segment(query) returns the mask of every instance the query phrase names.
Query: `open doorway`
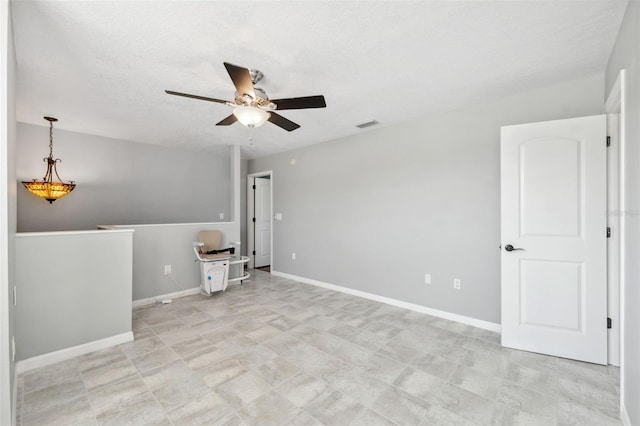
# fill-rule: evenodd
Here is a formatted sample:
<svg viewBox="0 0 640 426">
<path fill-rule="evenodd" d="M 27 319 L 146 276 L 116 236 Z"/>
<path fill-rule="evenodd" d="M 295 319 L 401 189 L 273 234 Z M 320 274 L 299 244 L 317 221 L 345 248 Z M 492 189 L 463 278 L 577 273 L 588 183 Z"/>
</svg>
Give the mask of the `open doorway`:
<svg viewBox="0 0 640 426">
<path fill-rule="evenodd" d="M 273 257 L 273 204 L 272 171 L 255 173 L 247 175 L 247 241 L 248 247 L 247 251 L 249 258 L 249 268 L 260 269 L 267 272 L 271 272 Z"/>
</svg>

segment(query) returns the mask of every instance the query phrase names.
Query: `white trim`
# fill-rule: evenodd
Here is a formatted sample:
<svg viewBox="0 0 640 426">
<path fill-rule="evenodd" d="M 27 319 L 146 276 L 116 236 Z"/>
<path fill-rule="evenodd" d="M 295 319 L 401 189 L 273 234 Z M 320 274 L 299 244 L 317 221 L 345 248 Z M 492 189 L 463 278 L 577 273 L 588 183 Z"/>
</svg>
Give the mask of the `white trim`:
<svg viewBox="0 0 640 426">
<path fill-rule="evenodd" d="M 0 424 L 7 424 L 15 422 L 15 413 L 12 406 L 11 385 L 11 356 L 10 313 L 9 251 L 9 232 L 13 232 L 14 228 L 10 224 L 9 203 L 10 193 L 15 184 L 15 176 L 9 176 L 9 164 L 16 159 L 8 157 L 10 118 L 14 118 L 15 108 L 15 96 L 9 96 L 9 90 L 15 90 L 15 82 L 9 82 L 9 66 L 12 65 L 13 76 L 17 81 L 15 59 L 10 60 L 9 56 L 12 49 L 9 43 L 12 42 L 10 1 L 2 1 L 0 5 L 0 146 Z M 9 88 L 9 83 L 14 83 L 13 87 Z"/>
<path fill-rule="evenodd" d="M 255 177 L 248 175 L 247 178 L 247 189 L 246 194 L 247 198 L 246 202 L 247 240 L 247 247 L 246 251 L 249 258 L 248 268 L 253 269 L 254 267 L 254 260 L 253 249 L 255 245 L 255 228 L 252 220 L 255 213 L 255 193 L 252 186 L 255 185 Z"/>
<path fill-rule="evenodd" d="M 164 299 L 172 299 L 200 293 L 201 290 L 200 287 L 196 287 L 183 290 L 179 291 L 156 296 L 148 298 L 135 300 L 132 303 L 132 308 L 149 305 L 160 302 Z"/>
<path fill-rule="evenodd" d="M 611 142 L 606 151 L 607 165 L 607 226 L 611 231 L 611 236 L 606 240 L 607 248 L 607 315 L 611 320 L 611 327 L 607 331 L 607 343 L 608 347 L 607 364 L 620 367 L 620 283 L 619 279 L 620 267 L 619 253 L 620 249 L 620 213 L 619 174 L 619 112 L 607 112 L 607 134 Z"/>
<path fill-rule="evenodd" d="M 19 361 L 16 365 L 16 372 L 23 373 L 82 355 L 134 340 L 133 332 L 129 331 L 124 333 L 87 343 L 56 351 L 34 357 Z"/>
<path fill-rule="evenodd" d="M 138 224 L 116 225 L 98 225 L 97 227 L 100 229 L 114 229 L 129 228 L 136 227 L 134 228 L 143 227 L 156 227 L 179 226 L 193 226 L 197 225 L 199 226 L 218 225 L 223 224 L 227 225 L 236 223 L 234 221 L 226 222 L 206 222 L 184 223 L 177 223 L 155 224 Z"/>
<path fill-rule="evenodd" d="M 16 410 L 17 406 L 18 386 L 18 378 L 19 374 L 17 368 L 14 368 L 13 386 L 11 411 L 12 415 L 12 421 L 11 425 L 14 426 L 17 424 L 17 418 L 18 414 Z"/>
<path fill-rule="evenodd" d="M 501 332 L 501 325 L 499 324 L 460 315 L 394 299 L 345 287 L 327 283 L 307 278 L 285 273 L 279 272 L 272 269 L 270 274 L 280 277 L 295 280 L 300 282 L 356 296 L 383 303 L 417 312 L 449 320 L 496 332 Z"/>
<path fill-rule="evenodd" d="M 270 248 L 271 252 L 270 259 L 270 265 L 273 269 L 274 249 L 274 222 L 273 218 L 274 214 L 273 209 L 273 190 L 274 182 L 272 169 L 270 170 L 261 172 L 251 173 L 247 175 L 247 249 L 247 254 L 250 259 L 248 265 L 248 269 L 253 269 L 255 264 L 255 259 L 252 248 L 255 244 L 255 233 L 252 219 L 254 214 L 255 202 L 253 195 L 253 185 L 255 185 L 255 178 L 269 176 L 270 178 L 270 211 L 271 231 Z"/>
<path fill-rule="evenodd" d="M 620 413 L 620 418 L 624 426 L 633 426 L 631 422 L 627 411 L 625 406 L 623 402 L 621 402 Z"/>
<path fill-rule="evenodd" d="M 626 204 L 625 195 L 626 191 L 625 172 L 626 144 L 625 130 L 626 124 L 626 70 L 622 69 L 620 72 L 606 100 L 605 107 L 605 112 L 619 112 L 619 119 L 618 123 L 619 133 L 619 145 L 618 149 L 619 161 L 618 181 L 619 205 L 619 252 L 618 256 L 620 269 L 618 274 L 619 288 L 620 348 L 619 346 L 620 360 L 620 405 L 621 415 L 627 411 L 624 409 L 625 393 L 625 375 L 626 371 L 625 364 L 625 304 L 626 282 L 625 266 L 627 261 L 626 258 L 625 241 L 626 225 Z"/>
<path fill-rule="evenodd" d="M 30 237 L 53 236 L 80 235 L 94 234 L 98 234 L 105 235 L 103 234 L 122 233 L 132 233 L 136 231 L 133 229 L 101 229 L 99 230 L 68 231 L 41 232 L 30 232 L 16 233 L 16 237 Z"/>
<path fill-rule="evenodd" d="M 606 100 L 605 105 L 605 113 L 619 113 L 622 101 L 622 80 L 624 80 L 624 70 L 621 71 L 613 85 Z"/>
</svg>

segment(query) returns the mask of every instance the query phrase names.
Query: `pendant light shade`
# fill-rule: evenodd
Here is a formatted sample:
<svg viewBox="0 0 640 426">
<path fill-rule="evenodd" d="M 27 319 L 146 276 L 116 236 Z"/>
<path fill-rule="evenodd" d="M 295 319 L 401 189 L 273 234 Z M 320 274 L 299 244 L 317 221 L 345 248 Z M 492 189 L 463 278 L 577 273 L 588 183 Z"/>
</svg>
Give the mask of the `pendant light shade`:
<svg viewBox="0 0 640 426">
<path fill-rule="evenodd" d="M 28 191 L 37 196 L 46 199 L 51 204 L 56 200 L 65 196 L 71 192 L 75 188 L 76 184 L 72 181 L 64 183 L 58 174 L 56 165 L 61 159 L 54 159 L 52 154 L 53 144 L 53 122 L 59 121 L 55 118 L 51 117 L 43 117 L 50 123 L 49 134 L 49 144 L 50 152 L 48 157 L 43 159 L 47 164 L 46 174 L 41 181 L 34 179 L 31 181 L 22 181 L 22 183 Z M 54 173 L 58 180 L 56 183 L 53 180 Z"/>
</svg>

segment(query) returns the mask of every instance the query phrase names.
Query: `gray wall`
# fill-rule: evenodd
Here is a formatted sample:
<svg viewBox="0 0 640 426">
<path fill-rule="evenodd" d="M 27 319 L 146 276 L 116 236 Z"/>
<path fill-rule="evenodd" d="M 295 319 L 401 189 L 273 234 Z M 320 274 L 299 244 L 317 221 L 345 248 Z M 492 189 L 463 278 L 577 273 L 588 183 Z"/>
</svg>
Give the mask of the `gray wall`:
<svg viewBox="0 0 640 426">
<path fill-rule="evenodd" d="M 16 184 L 14 160 L 16 140 L 15 101 L 16 62 L 14 46 L 12 22 L 10 16 L 10 4 L 3 1 L 0 5 L 0 63 L 7 68 L 0 70 L 1 97 L 0 114 L 0 182 L 0 247 L 0 324 L 0 424 L 11 424 L 14 415 L 12 406 L 15 364 L 11 359 L 11 337 L 15 333 L 14 316 L 14 309 L 12 301 L 13 287 L 15 280 L 15 263 L 14 239 L 16 231 Z"/>
<path fill-rule="evenodd" d="M 626 149 L 625 172 L 626 191 L 622 196 L 626 203 L 625 219 L 626 223 L 625 243 L 626 263 L 623 267 L 625 275 L 624 312 L 625 329 L 622 338 L 624 345 L 624 354 L 623 402 L 632 425 L 640 425 L 640 330 L 637 326 L 640 322 L 640 261 L 640 194 L 640 122 L 640 1 L 630 1 L 614 48 L 607 66 L 605 93 L 608 94 L 621 69 L 627 69 L 626 114 L 626 123 L 622 131 L 625 136 Z"/>
<path fill-rule="evenodd" d="M 16 284 L 18 288 L 18 303 L 16 309 L 16 339 L 19 343 L 17 357 L 22 360 L 125 333 L 131 331 L 132 322 L 132 231 L 87 231 L 78 233 L 47 233 L 19 234 L 16 239 Z M 55 255 L 50 262 L 33 253 L 50 253 Z"/>
<path fill-rule="evenodd" d="M 195 261 L 195 255 L 192 249 L 192 243 L 198 240 L 197 235 L 200 230 L 220 230 L 223 234 L 223 246 L 228 247 L 228 241 L 238 241 L 240 237 L 239 224 L 232 222 L 225 223 L 202 223 L 154 225 L 114 226 L 109 229 L 131 229 L 135 231 L 133 237 L 133 284 L 132 299 L 136 301 L 155 297 L 198 287 L 200 283 L 200 265 Z M 172 275 L 164 275 L 164 265 L 171 265 Z"/>
<path fill-rule="evenodd" d="M 495 323 L 500 323 L 500 213 L 499 138 L 500 126 L 597 114 L 603 109 L 603 76 L 594 76 L 517 95 L 465 109 L 381 129 L 373 129 L 362 134 L 250 161 L 249 173 L 273 169 L 274 211 L 283 213 L 283 221 L 274 221 L 274 270 L 342 286 Z M 453 278 L 461 278 L 462 290 L 453 290 Z M 432 273 L 432 285 L 424 284 L 424 273 Z M 296 252 L 297 260 L 291 260 L 291 252 Z M 290 165 L 291 158 L 296 158 L 296 165 Z"/>
<path fill-rule="evenodd" d="M 59 165 L 59 172 L 63 180 L 76 180 L 77 186 L 71 194 L 51 204 L 28 193 L 21 185 L 18 189 L 18 232 L 95 229 L 98 224 L 213 222 L 219 220 L 219 214 L 224 212 L 225 220 L 231 220 L 231 190 L 229 157 L 200 152 L 194 152 L 126 141 L 54 129 L 54 156 L 63 160 Z M 17 176 L 19 181 L 43 177 L 46 168 L 41 158 L 48 156 L 48 128 L 20 123 L 18 127 Z M 65 117 L 58 117 L 63 124 Z M 55 115 L 55 110 L 47 113 Z"/>
</svg>

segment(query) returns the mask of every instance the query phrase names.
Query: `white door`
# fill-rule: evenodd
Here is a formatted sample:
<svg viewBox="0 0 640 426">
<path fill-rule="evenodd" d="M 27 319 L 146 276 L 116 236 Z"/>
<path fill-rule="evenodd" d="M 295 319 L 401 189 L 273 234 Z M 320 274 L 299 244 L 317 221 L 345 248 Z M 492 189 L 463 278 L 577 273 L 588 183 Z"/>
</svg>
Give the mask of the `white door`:
<svg viewBox="0 0 640 426">
<path fill-rule="evenodd" d="M 606 176 L 606 115 L 502 127 L 501 134 L 501 201 L 502 269 L 502 346 L 602 364 L 607 363 Z"/>
<path fill-rule="evenodd" d="M 255 255 L 254 267 L 257 268 L 270 265 L 271 257 L 271 180 L 268 178 L 255 177 L 255 197 L 254 210 L 255 218 L 254 227 L 255 231 L 254 235 Z"/>
</svg>

